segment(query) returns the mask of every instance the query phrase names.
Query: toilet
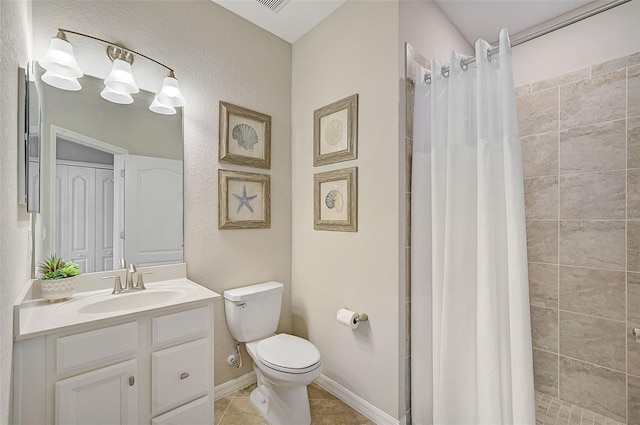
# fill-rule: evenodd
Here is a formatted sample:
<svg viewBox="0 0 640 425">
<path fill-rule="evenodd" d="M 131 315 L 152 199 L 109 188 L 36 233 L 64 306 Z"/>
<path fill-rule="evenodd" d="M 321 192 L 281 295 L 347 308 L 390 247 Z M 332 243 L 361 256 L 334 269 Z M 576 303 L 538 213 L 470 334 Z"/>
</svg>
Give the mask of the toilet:
<svg viewBox="0 0 640 425">
<path fill-rule="evenodd" d="M 257 379 L 257 388 L 251 392 L 250 399 L 253 405 L 271 425 L 309 425 L 311 420 L 307 390 L 307 385 L 314 381 L 322 372 L 322 362 L 319 350 L 310 342 L 302 338 L 287 334 L 275 334 L 279 320 L 284 284 L 272 281 L 224 291 L 225 311 L 228 328 L 235 340 L 246 343 L 246 349 L 253 361 Z"/>
</svg>

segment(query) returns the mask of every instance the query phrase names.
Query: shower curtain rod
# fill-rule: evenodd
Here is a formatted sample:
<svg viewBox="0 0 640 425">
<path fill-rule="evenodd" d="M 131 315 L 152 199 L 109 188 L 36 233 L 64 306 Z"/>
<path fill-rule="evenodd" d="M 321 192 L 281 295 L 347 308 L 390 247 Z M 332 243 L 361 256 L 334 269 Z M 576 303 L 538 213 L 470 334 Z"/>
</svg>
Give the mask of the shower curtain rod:
<svg viewBox="0 0 640 425">
<path fill-rule="evenodd" d="M 546 28 L 511 42 L 511 47 L 515 47 L 522 44 L 573 24 L 611 9 L 631 1 L 632 0 L 614 0 L 610 2 L 578 15 L 574 17 L 558 23 Z M 460 60 L 461 69 L 466 70 L 468 66 L 476 61 L 476 57 L 471 57 Z M 488 50 L 487 53 L 489 59 L 500 50 L 497 46 Z M 449 66 L 443 66 L 441 70 L 443 75 L 448 76 L 450 68 Z M 424 75 L 425 83 L 430 84 L 431 78 L 430 71 Z"/>
</svg>

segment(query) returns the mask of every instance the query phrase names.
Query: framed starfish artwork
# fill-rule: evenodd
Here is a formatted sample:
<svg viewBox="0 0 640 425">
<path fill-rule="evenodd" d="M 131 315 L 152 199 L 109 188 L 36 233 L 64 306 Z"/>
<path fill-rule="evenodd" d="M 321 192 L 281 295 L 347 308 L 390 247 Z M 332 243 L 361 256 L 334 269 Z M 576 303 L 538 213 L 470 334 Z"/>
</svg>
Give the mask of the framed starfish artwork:
<svg viewBox="0 0 640 425">
<path fill-rule="evenodd" d="M 271 169 L 271 117 L 267 115 L 225 102 L 219 101 L 219 161 L 227 163 L 249 166 L 258 168 Z"/>
<path fill-rule="evenodd" d="M 314 229 L 321 230 L 357 232 L 357 167 L 350 168 L 320 173 L 314 175 Z"/>
<path fill-rule="evenodd" d="M 219 229 L 247 229 L 270 228 L 271 223 L 270 208 L 270 175 L 262 174 L 224 170 L 218 170 L 219 192 Z"/>
<path fill-rule="evenodd" d="M 357 159 L 358 107 L 358 94 L 355 94 L 314 111 L 314 150 L 313 165 L 316 166 Z"/>
</svg>

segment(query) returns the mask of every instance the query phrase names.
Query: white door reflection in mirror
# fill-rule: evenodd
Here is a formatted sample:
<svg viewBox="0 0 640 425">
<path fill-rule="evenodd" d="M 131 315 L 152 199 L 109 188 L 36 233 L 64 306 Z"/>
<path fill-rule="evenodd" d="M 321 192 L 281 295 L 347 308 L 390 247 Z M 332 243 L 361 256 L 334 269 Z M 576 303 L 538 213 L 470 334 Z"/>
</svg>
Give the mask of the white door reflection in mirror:
<svg viewBox="0 0 640 425">
<path fill-rule="evenodd" d="M 169 264 L 182 261 L 183 255 L 182 222 L 183 218 L 182 177 L 182 161 L 169 159 L 132 155 L 125 155 L 125 257 L 128 262 L 141 266 Z"/>
</svg>

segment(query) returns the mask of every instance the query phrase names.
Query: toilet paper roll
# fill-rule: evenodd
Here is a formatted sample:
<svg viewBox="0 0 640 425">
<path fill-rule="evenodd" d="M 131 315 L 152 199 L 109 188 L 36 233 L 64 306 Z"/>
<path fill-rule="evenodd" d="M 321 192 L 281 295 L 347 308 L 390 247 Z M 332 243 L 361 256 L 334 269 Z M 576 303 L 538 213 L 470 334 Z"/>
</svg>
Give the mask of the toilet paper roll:
<svg viewBox="0 0 640 425">
<path fill-rule="evenodd" d="M 345 308 L 340 308 L 337 313 L 337 321 L 342 324 L 351 328 L 351 329 L 355 329 L 359 326 L 359 322 L 355 319 L 359 316 L 357 313 L 352 311 Z"/>
</svg>

